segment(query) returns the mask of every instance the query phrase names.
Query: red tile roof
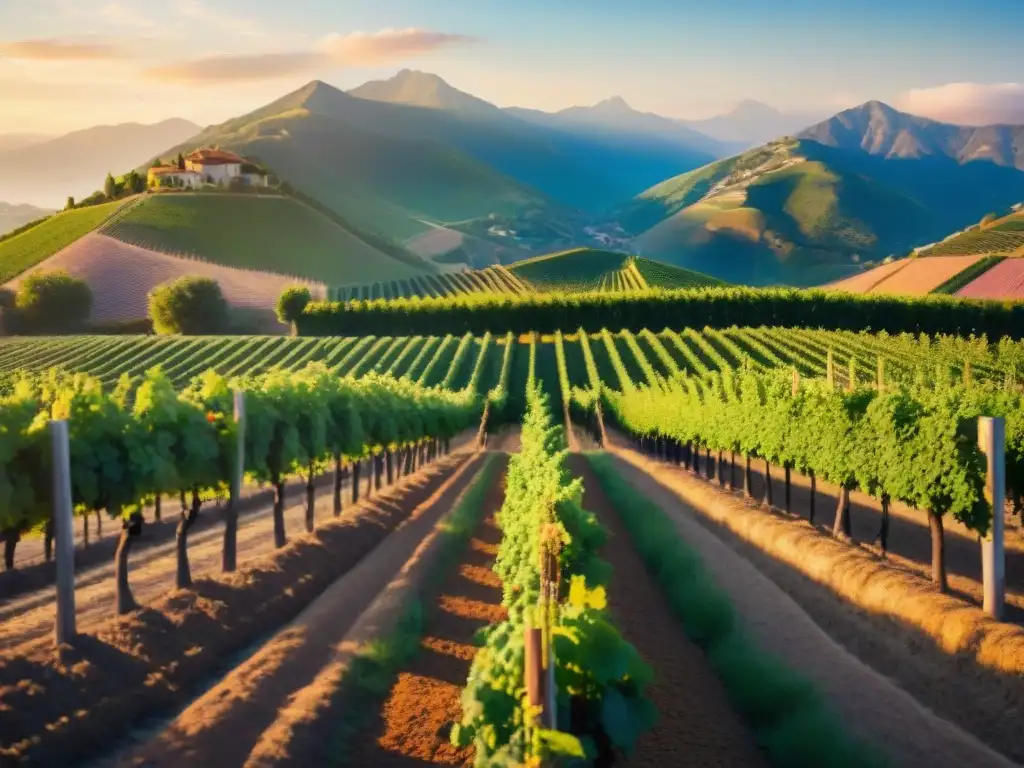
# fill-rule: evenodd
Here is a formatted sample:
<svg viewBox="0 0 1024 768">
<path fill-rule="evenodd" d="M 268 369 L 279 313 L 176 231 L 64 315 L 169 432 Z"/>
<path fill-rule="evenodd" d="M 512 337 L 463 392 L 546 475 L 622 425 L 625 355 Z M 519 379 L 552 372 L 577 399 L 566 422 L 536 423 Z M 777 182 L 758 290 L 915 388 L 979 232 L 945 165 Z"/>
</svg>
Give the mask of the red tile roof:
<svg viewBox="0 0 1024 768">
<path fill-rule="evenodd" d="M 200 149 L 188 155 L 185 159 L 190 162 L 202 165 L 213 165 L 240 164 L 245 162 L 242 158 L 233 153 L 217 149 Z"/>
</svg>

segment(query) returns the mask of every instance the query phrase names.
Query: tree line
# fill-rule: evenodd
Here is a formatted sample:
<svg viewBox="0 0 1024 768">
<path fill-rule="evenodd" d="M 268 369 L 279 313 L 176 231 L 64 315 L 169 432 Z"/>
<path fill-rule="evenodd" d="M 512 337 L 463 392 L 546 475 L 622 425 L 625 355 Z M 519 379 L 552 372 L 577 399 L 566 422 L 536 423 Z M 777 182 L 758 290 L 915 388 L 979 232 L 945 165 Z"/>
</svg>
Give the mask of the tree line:
<svg viewBox="0 0 1024 768">
<path fill-rule="evenodd" d="M 965 299 L 941 295 L 910 297 L 856 294 L 785 288 L 708 287 L 695 289 L 653 289 L 628 293 L 573 293 L 483 294 L 431 298 L 423 297 L 347 302 L 311 302 L 295 320 L 298 334 L 311 336 L 383 334 L 396 335 L 457 333 L 551 333 L 571 327 L 589 331 L 675 327 L 777 326 L 963 335 L 984 334 L 991 338 L 1024 338 L 1024 303 Z"/>
</svg>

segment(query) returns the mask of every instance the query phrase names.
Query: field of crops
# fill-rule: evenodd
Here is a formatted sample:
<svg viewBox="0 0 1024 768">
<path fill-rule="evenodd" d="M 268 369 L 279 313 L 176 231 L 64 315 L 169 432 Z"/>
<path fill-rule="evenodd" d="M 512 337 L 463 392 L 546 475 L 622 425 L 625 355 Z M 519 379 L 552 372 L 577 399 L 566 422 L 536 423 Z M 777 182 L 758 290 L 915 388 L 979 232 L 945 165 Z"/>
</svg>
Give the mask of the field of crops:
<svg viewBox="0 0 1024 768">
<path fill-rule="evenodd" d="M 681 372 L 694 374 L 740 368 L 745 362 L 757 368 L 794 367 L 804 376 L 823 376 L 831 350 L 837 381 L 846 385 L 851 358 L 861 380 L 874 381 L 879 356 L 885 358 L 885 376 L 891 381 L 910 380 L 920 368 L 930 378 L 940 364 L 957 371 L 969 360 L 976 378 L 1002 381 L 1008 374 L 1024 381 L 1024 343 L 1005 341 L 998 346 L 946 336 L 935 339 L 820 330 L 768 328 L 690 329 L 565 335 L 560 343 L 551 335 L 513 339 L 510 364 L 514 375 L 534 345 L 542 362 L 539 375 L 548 391 L 561 389 L 555 369 L 556 347 L 562 345 L 571 385 L 623 389 L 622 369 L 636 380 L 649 382 Z M 503 337 L 444 336 L 385 336 L 306 338 L 267 336 L 184 337 L 80 336 L 8 339 L 0 342 L 0 374 L 9 377 L 19 370 L 38 371 L 54 366 L 89 373 L 112 387 L 124 373 L 135 378 L 157 364 L 179 386 L 210 367 L 227 376 L 259 373 L 274 368 L 296 371 L 310 362 L 322 362 L 339 375 L 361 375 L 371 371 L 407 377 L 424 384 L 461 388 L 479 360 L 482 367 L 480 391 L 491 389 L 499 379 L 506 341 Z M 584 360 L 593 355 L 597 377 L 594 381 Z"/>
<path fill-rule="evenodd" d="M 0 283 L 6 282 L 47 259 L 96 228 L 118 211 L 125 201 L 117 201 L 109 203 L 59 213 L 29 230 L 0 243 Z"/>
<path fill-rule="evenodd" d="M 588 249 L 575 250 L 551 254 L 503 266 L 497 265 L 478 270 L 434 275 L 421 275 L 404 279 L 330 288 L 329 295 L 332 301 L 387 299 L 418 296 L 425 297 L 442 297 L 475 294 L 517 294 L 559 291 L 577 292 L 586 291 L 619 292 L 641 291 L 650 288 L 679 288 L 721 285 L 721 281 L 695 272 L 628 254 Z"/>
<path fill-rule="evenodd" d="M 995 254 L 1012 255 L 1024 247 L 1024 220 L 1018 219 L 982 229 L 965 233 L 937 245 L 922 252 L 922 256 L 959 256 L 977 254 Z"/>
<path fill-rule="evenodd" d="M 191 256 L 227 266 L 289 275 L 332 284 L 351 282 L 355 276 L 370 280 L 389 280 L 418 274 L 415 268 L 377 250 L 317 211 L 290 198 L 266 196 L 162 194 L 145 197 L 122 217 L 103 228 L 103 233 L 126 243 L 173 255 Z"/>
<path fill-rule="evenodd" d="M 517 294 L 526 292 L 528 288 L 505 267 L 497 265 L 483 269 L 464 272 L 415 275 L 401 279 L 353 285 L 331 287 L 328 292 L 329 300 L 338 301 L 389 299 L 420 296 L 425 297 L 464 295 L 475 293 Z"/>
<path fill-rule="evenodd" d="M 565 334 L 323 337 L 61 337 L 0 339 L 4 503 L 0 510 L 6 572 L 0 574 L 0 709 L 18 714 L 0 721 L 0 753 L 26 764 L 70 765 L 82 756 L 142 765 L 276 763 L 318 766 L 327 750 L 344 750 L 347 764 L 366 768 L 396 762 L 535 765 L 614 763 L 621 749 L 652 766 L 681 753 L 699 765 L 879 768 L 886 765 L 981 766 L 993 748 L 1020 758 L 1017 722 L 1001 719 L 1022 693 L 976 674 L 975 653 L 1000 674 L 1016 674 L 1024 648 L 1019 628 L 984 615 L 977 537 L 997 519 L 985 493 L 992 476 L 978 440 L 978 417 L 1006 417 L 1006 494 L 1013 499 L 1024 475 L 1024 342 L 768 327 L 702 328 Z M 972 702 L 979 715 L 948 723 L 963 707 L 943 688 L 911 693 L 877 671 L 913 664 Z M 838 662 L 840 622 L 869 609 L 892 621 L 861 627 L 865 656 Z M 78 582 L 53 595 L 52 511 L 60 507 L 84 540 L 67 542 L 67 527 L 56 527 L 58 562 L 70 563 Z M 937 642 L 951 625 L 976 632 L 977 644 L 947 655 Z M 39 470 L 67 434 L 66 485 Z M 1007 567 L 1007 607 L 1024 610 L 1020 572 Z M 58 656 L 51 639 L 71 615 L 81 624 Z M 833 709 L 852 703 L 867 712 L 854 730 Z M 109 745 L 100 734 L 140 728 L 132 743 Z M 107 537 L 88 539 L 89 522 L 108 517 Z M 780 560 L 786 573 L 757 568 L 762 556 Z M 35 548 L 36 564 L 15 564 L 15 555 Z M 925 751 L 951 755 L 948 760 L 918 762 Z M 50 726 L 74 715 L 75 728 L 65 732 Z M 151 684 L 165 674 L 171 693 Z M 203 725 L 183 740 L 184 726 Z"/>
<path fill-rule="evenodd" d="M 1024 299 L 1024 258 L 1016 257 L 1002 260 L 956 292 L 957 296 L 968 298 L 1017 300 Z"/>
</svg>

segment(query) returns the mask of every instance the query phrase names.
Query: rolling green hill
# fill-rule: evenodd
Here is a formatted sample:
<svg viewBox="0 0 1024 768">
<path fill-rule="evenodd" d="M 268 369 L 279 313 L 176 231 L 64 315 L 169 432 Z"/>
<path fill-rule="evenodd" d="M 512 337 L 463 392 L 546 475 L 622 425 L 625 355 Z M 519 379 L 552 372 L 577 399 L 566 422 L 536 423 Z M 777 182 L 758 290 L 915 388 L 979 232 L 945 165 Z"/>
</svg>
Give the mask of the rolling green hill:
<svg viewBox="0 0 1024 768">
<path fill-rule="evenodd" d="M 721 281 L 696 272 L 624 253 L 583 248 L 528 259 L 507 266 L 497 265 L 481 269 L 330 288 L 328 293 L 331 300 L 384 299 L 419 296 L 428 297 L 473 294 L 517 294 L 556 291 L 599 291 L 616 292 L 642 290 L 654 287 L 675 288 L 721 285 Z"/>
<path fill-rule="evenodd" d="M 125 204 L 124 200 L 58 213 L 22 233 L 0 241 L 0 283 L 4 283 L 60 251 L 99 226 Z"/>
<path fill-rule="evenodd" d="M 359 99 L 316 81 L 250 114 L 210 127 L 188 142 L 162 153 L 163 157 L 203 146 L 219 146 L 260 161 L 279 177 L 343 215 L 356 226 L 380 232 L 401 241 L 429 230 L 429 222 L 455 222 L 485 217 L 492 213 L 507 214 L 554 205 L 543 193 L 459 150 L 452 141 L 442 143 L 446 126 L 453 131 L 457 124 L 442 111 Z M 511 140 L 506 148 L 511 152 L 517 148 Z"/>
<path fill-rule="evenodd" d="M 613 217 L 634 237 L 633 246 L 638 253 L 736 282 L 755 285 L 782 284 L 809 286 L 840 279 L 857 270 L 857 264 L 905 252 L 979 218 L 988 210 L 1007 205 L 1024 195 L 1024 174 L 1016 169 L 978 162 L 961 165 L 949 159 L 892 159 L 802 139 L 783 139 L 658 184 L 613 213 Z"/>
<path fill-rule="evenodd" d="M 395 279 L 431 271 L 432 267 L 424 261 L 422 269 L 381 252 L 317 210 L 289 197 L 210 194 L 161 194 L 149 195 L 102 229 L 102 233 L 124 242 L 167 254 L 188 255 L 225 266 L 267 271 L 330 283 Z"/>
</svg>

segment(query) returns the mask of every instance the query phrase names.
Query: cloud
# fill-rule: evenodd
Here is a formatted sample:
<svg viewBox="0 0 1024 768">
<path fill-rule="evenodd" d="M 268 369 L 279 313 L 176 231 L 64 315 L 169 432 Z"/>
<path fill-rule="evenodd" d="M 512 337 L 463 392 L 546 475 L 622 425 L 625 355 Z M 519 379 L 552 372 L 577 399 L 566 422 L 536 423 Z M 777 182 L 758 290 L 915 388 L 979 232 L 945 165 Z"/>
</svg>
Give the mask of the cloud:
<svg viewBox="0 0 1024 768">
<path fill-rule="evenodd" d="M 76 42 L 56 39 L 37 39 L 20 41 L 0 42 L 0 57 L 15 59 L 38 61 L 95 61 L 121 58 L 126 54 L 119 48 L 110 44 Z"/>
<path fill-rule="evenodd" d="M 357 32 L 346 35 L 332 34 L 322 40 L 318 48 L 339 62 L 351 66 L 369 66 L 386 63 L 410 56 L 427 53 L 449 46 L 474 42 L 474 38 L 465 35 L 436 32 L 414 28 L 401 29 L 387 29 L 372 33 Z"/>
<path fill-rule="evenodd" d="M 952 83 L 936 87 L 911 90 L 902 95 L 895 105 L 904 111 L 945 122 L 967 125 L 982 125 L 998 123 L 1024 124 L 1024 83 L 1001 83 L 989 84 L 967 83 Z"/>
<path fill-rule="evenodd" d="M 246 17 L 219 12 L 208 6 L 199 0 L 178 0 L 175 7 L 176 13 L 191 22 L 196 22 L 213 27 L 220 31 L 232 34 L 256 38 L 268 38 L 273 35 L 262 25 L 250 17 Z"/>
<path fill-rule="evenodd" d="M 322 39 L 312 51 L 237 55 L 212 56 L 151 68 L 146 71 L 146 76 L 159 81 L 205 85 L 229 82 L 259 81 L 312 73 L 342 66 L 354 67 L 380 65 L 431 52 L 452 45 L 470 42 L 474 39 L 464 35 L 428 31 L 411 28 L 402 30 L 388 29 L 373 33 L 358 32 L 346 35 L 332 34 Z"/>
<path fill-rule="evenodd" d="M 146 75 L 152 79 L 173 83 L 208 84 L 266 80 L 297 75 L 313 71 L 331 62 L 323 53 L 276 53 L 252 55 L 231 55 L 207 57 L 165 66 L 155 67 L 147 70 Z"/>
</svg>

